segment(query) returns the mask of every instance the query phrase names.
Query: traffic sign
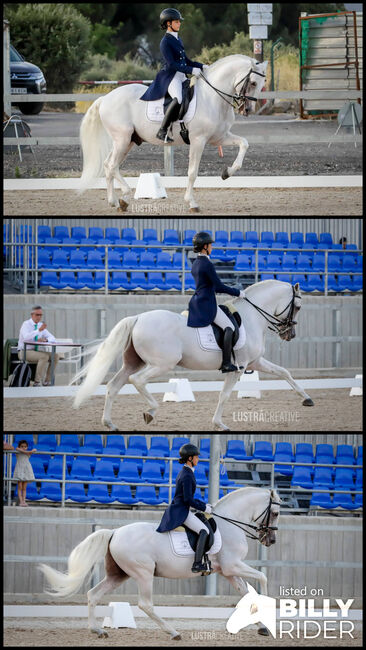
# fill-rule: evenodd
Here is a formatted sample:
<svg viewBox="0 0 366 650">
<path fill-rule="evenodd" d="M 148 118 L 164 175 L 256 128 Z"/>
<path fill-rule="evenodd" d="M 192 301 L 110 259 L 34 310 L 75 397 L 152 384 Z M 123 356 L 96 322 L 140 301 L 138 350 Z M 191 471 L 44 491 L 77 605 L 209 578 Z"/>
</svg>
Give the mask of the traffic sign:
<svg viewBox="0 0 366 650">
<path fill-rule="evenodd" d="M 249 38 L 252 39 L 268 39 L 268 29 L 267 25 L 251 25 L 249 28 Z"/>
<path fill-rule="evenodd" d="M 272 25 L 272 13 L 268 13 L 250 12 L 248 15 L 248 24 L 251 25 Z"/>
</svg>

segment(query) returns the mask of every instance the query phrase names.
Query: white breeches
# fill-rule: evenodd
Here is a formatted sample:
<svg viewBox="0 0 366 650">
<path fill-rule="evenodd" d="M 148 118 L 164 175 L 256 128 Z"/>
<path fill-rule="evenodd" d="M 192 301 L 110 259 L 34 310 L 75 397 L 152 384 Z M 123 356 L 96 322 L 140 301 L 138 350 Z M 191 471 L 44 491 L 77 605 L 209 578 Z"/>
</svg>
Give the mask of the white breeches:
<svg viewBox="0 0 366 650">
<path fill-rule="evenodd" d="M 216 316 L 213 322 L 223 329 L 229 327 L 233 330 L 235 330 L 234 326 L 226 314 L 222 311 L 220 307 L 218 307 L 217 310 Z"/>
<path fill-rule="evenodd" d="M 199 534 L 201 530 L 206 530 L 204 531 L 208 532 L 208 530 L 207 526 L 203 523 L 191 512 L 189 512 L 188 516 L 184 522 L 183 523 L 189 528 Z"/>
<path fill-rule="evenodd" d="M 168 91 L 169 95 L 173 98 L 177 98 L 178 101 L 181 105 L 182 101 L 182 84 L 187 78 L 185 74 L 181 72 L 177 71 L 175 74 L 168 87 Z"/>
</svg>

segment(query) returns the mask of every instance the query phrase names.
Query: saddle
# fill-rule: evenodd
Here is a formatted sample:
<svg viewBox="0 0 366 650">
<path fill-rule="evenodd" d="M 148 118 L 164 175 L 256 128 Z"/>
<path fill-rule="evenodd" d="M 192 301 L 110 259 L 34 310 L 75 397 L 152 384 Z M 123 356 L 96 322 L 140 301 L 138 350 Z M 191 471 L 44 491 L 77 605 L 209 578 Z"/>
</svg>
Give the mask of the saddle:
<svg viewBox="0 0 366 650">
<path fill-rule="evenodd" d="M 233 349 L 238 340 L 239 336 L 239 329 L 241 325 L 242 321 L 240 314 L 236 311 L 231 311 L 227 305 L 219 305 L 219 306 L 229 318 L 235 328 L 232 341 Z M 216 341 L 221 350 L 223 350 L 224 338 L 224 330 L 213 322 L 211 325 L 216 339 Z"/>
<path fill-rule="evenodd" d="M 188 109 L 194 93 L 194 86 L 190 86 L 190 80 L 188 79 L 183 82 L 182 87 L 182 102 L 180 106 L 179 113 L 175 117 L 174 121 L 178 120 L 182 120 Z M 186 144 L 190 144 L 189 137 L 189 133 L 186 125 L 182 121 L 180 135 Z M 169 106 L 172 101 L 172 97 L 167 93 L 164 99 L 163 109 L 165 114 Z"/>
<path fill-rule="evenodd" d="M 196 512 L 195 516 L 206 525 L 209 534 L 206 541 L 205 550 L 205 554 L 210 550 L 214 543 L 214 536 L 217 529 L 217 525 L 215 519 L 206 517 L 204 513 L 200 512 Z M 183 525 L 175 529 L 175 531 L 182 531 L 184 530 L 187 534 L 188 540 L 191 547 L 195 553 L 197 545 L 199 535 L 195 532 L 183 524 Z"/>
</svg>

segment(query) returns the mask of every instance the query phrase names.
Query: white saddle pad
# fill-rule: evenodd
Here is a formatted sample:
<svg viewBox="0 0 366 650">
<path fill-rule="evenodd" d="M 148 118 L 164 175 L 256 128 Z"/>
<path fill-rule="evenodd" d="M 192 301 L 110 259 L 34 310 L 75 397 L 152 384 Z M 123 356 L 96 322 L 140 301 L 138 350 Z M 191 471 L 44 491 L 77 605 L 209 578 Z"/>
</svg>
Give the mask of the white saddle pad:
<svg viewBox="0 0 366 650">
<path fill-rule="evenodd" d="M 194 556 L 195 553 L 191 547 L 187 536 L 186 532 L 174 531 L 169 531 L 169 538 L 172 550 L 175 555 L 182 557 L 190 556 Z M 222 540 L 220 532 L 218 528 L 217 529 L 214 536 L 214 543 L 210 550 L 209 549 L 208 555 L 212 555 L 217 553 L 220 551 L 222 544 Z"/>
<path fill-rule="evenodd" d="M 203 350 L 214 350 L 221 351 L 221 350 L 217 343 L 213 330 L 212 325 L 207 326 L 202 328 L 196 328 L 197 336 L 198 343 Z M 239 336 L 238 340 L 233 349 L 235 350 L 239 349 L 244 346 L 246 339 L 246 334 L 243 322 L 239 329 Z"/>
<path fill-rule="evenodd" d="M 150 101 L 146 102 L 146 116 L 148 120 L 155 122 L 161 122 L 164 117 L 163 103 L 164 105 L 164 97 L 157 100 Z M 183 121 L 186 123 L 190 122 L 193 117 L 195 113 L 196 107 L 196 88 L 194 88 L 194 93 L 192 99 L 190 103 L 187 111 L 183 117 Z"/>
</svg>

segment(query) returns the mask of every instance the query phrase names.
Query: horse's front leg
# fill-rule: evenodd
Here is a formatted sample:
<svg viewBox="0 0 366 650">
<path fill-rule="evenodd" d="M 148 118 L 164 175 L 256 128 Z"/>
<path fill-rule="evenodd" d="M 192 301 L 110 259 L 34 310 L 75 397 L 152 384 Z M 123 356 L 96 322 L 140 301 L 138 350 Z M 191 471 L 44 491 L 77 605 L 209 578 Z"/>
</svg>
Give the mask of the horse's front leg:
<svg viewBox="0 0 366 650">
<path fill-rule="evenodd" d="M 225 379 L 224 384 L 219 396 L 219 401 L 212 421 L 215 429 L 222 430 L 231 430 L 225 425 L 224 425 L 221 419 L 224 406 L 226 402 L 229 398 L 232 392 L 234 386 L 239 376 L 237 372 L 231 372 L 227 374 Z"/>
<path fill-rule="evenodd" d="M 191 138 L 189 157 L 188 180 L 187 190 L 184 196 L 184 200 L 189 203 L 191 212 L 199 212 L 199 208 L 197 203 L 194 198 L 193 191 L 193 186 L 198 174 L 198 171 L 201 158 L 207 139 L 201 136 L 199 137 Z"/>
<path fill-rule="evenodd" d="M 231 176 L 242 167 L 243 160 L 248 148 L 248 143 L 246 139 L 240 136 L 234 134 L 229 131 L 226 135 L 224 139 L 219 142 L 220 145 L 236 145 L 240 148 L 236 159 L 231 167 L 225 167 L 222 172 L 221 176 L 224 181 Z"/>
<path fill-rule="evenodd" d="M 250 364 L 250 369 L 261 371 L 277 376 L 282 379 L 285 379 L 291 386 L 299 396 L 303 398 L 302 404 L 305 406 L 314 406 L 313 402 L 309 395 L 296 383 L 289 372 L 284 368 L 266 360 L 262 356 L 254 362 Z"/>
</svg>

